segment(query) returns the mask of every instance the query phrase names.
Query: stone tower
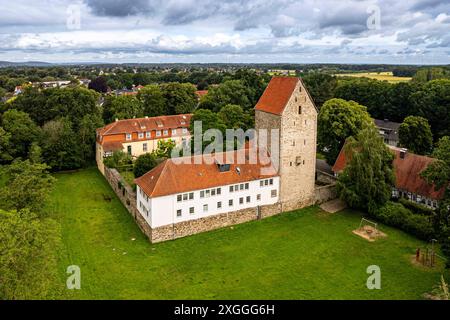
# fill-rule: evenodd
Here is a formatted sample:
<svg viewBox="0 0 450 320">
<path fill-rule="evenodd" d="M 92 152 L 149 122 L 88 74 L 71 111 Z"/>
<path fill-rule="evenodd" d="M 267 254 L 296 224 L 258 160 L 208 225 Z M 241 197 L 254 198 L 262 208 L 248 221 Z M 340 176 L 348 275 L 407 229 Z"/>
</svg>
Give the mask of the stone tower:
<svg viewBox="0 0 450 320">
<path fill-rule="evenodd" d="M 280 199 L 284 211 L 292 210 L 314 204 L 315 172 L 316 158 L 317 116 L 317 109 L 300 78 L 292 77 L 273 77 L 255 107 L 255 127 L 258 132 L 262 129 L 270 130 L 279 128 L 279 140 L 268 143 L 267 148 L 274 160 L 278 160 L 278 172 L 280 176 Z M 279 145 L 279 150 L 274 149 L 278 147 L 275 142 Z"/>
</svg>

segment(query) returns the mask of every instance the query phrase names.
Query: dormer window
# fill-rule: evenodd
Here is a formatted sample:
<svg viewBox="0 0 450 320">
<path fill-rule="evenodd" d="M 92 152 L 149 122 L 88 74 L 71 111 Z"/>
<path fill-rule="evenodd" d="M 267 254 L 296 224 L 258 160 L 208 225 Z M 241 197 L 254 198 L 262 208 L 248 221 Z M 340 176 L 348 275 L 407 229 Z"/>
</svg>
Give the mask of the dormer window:
<svg viewBox="0 0 450 320">
<path fill-rule="evenodd" d="M 183 128 L 182 131 L 183 134 L 187 134 L 188 133 L 188 129 L 187 128 Z"/>
<path fill-rule="evenodd" d="M 146 138 L 151 138 L 151 132 L 146 132 Z"/>
<path fill-rule="evenodd" d="M 159 137 L 161 136 L 161 131 L 159 130 L 156 131 L 156 136 Z"/>
<path fill-rule="evenodd" d="M 127 133 L 126 135 L 126 139 L 127 141 L 132 140 L 132 134 L 131 133 Z"/>
<path fill-rule="evenodd" d="M 163 133 L 164 136 L 167 136 L 168 134 L 168 130 L 164 130 Z"/>
<path fill-rule="evenodd" d="M 138 134 L 138 138 L 141 139 L 145 138 L 144 137 L 144 133 L 143 132 L 139 132 Z"/>
<path fill-rule="evenodd" d="M 172 135 L 176 135 L 176 129 L 172 129 Z"/>
</svg>

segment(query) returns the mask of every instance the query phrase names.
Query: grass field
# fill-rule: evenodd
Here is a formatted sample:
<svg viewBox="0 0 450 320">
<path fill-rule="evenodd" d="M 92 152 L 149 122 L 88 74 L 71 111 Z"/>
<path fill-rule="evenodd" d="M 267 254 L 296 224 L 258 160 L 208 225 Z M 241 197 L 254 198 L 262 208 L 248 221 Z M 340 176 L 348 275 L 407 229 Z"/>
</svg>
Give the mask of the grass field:
<svg viewBox="0 0 450 320">
<path fill-rule="evenodd" d="M 416 248 L 424 243 L 395 229 L 382 227 L 388 237 L 372 244 L 351 233 L 360 222 L 360 214 L 349 210 L 335 214 L 327 214 L 316 207 L 312 207 L 274 217 L 154 245 L 147 241 L 117 198 L 109 202 L 104 200 L 103 194 L 114 195 L 107 183 L 95 168 L 74 173 L 56 175 L 58 182 L 47 206 L 52 216 L 62 222 L 63 248 L 60 252 L 61 289 L 65 284 L 67 265 L 78 265 L 81 269 L 81 290 L 63 290 L 62 299 L 270 299 L 419 299 L 439 281 L 440 270 L 427 270 L 411 265 L 410 260 Z M 365 285 L 367 277 L 366 268 L 374 264 L 381 267 L 381 290 L 368 290 Z"/>
<path fill-rule="evenodd" d="M 399 77 L 393 76 L 392 72 L 371 72 L 367 73 L 354 73 L 336 74 L 336 76 L 341 77 L 364 77 L 383 81 L 387 81 L 392 83 L 405 82 L 409 81 L 413 78 L 407 77 Z"/>
</svg>

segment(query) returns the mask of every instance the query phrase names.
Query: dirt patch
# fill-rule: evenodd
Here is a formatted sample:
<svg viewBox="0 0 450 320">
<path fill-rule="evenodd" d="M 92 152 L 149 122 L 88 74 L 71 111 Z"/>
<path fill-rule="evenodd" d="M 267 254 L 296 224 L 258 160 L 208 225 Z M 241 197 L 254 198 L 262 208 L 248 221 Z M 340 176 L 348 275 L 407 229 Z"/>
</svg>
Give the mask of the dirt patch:
<svg viewBox="0 0 450 320">
<path fill-rule="evenodd" d="M 371 226 L 366 225 L 358 229 L 351 231 L 355 234 L 371 242 L 378 240 L 376 239 L 387 237 L 387 235 L 379 230 Z"/>
<path fill-rule="evenodd" d="M 330 213 L 334 213 L 342 210 L 346 208 L 347 207 L 346 203 L 339 199 L 335 199 L 324 203 L 320 205 L 320 208 L 325 211 Z"/>
</svg>

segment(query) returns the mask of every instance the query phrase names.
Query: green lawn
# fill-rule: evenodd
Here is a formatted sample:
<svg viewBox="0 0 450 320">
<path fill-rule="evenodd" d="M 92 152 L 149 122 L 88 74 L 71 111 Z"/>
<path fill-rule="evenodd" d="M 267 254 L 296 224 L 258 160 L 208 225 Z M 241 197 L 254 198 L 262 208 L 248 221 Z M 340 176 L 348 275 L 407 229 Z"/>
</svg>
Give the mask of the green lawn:
<svg viewBox="0 0 450 320">
<path fill-rule="evenodd" d="M 51 214 L 62 222 L 63 248 L 60 253 L 61 287 L 65 285 L 66 267 L 73 264 L 81 266 L 81 291 L 62 290 L 66 293 L 60 298 L 93 299 L 309 299 L 419 299 L 423 293 L 430 290 L 439 280 L 440 270 L 429 271 L 411 265 L 410 260 L 417 246 L 424 244 L 396 229 L 381 227 L 389 236 L 372 244 L 354 235 L 350 232 L 359 225 L 360 213 L 346 211 L 336 214 L 327 214 L 315 207 L 270 218 L 163 243 L 151 245 L 147 240 L 115 196 L 111 202 L 104 200 L 103 194 L 114 195 L 107 183 L 95 168 L 74 173 L 56 175 L 58 181 L 48 205 Z M 365 285 L 367 277 L 366 267 L 373 264 L 380 266 L 382 275 L 382 290 L 368 290 Z"/>
</svg>

